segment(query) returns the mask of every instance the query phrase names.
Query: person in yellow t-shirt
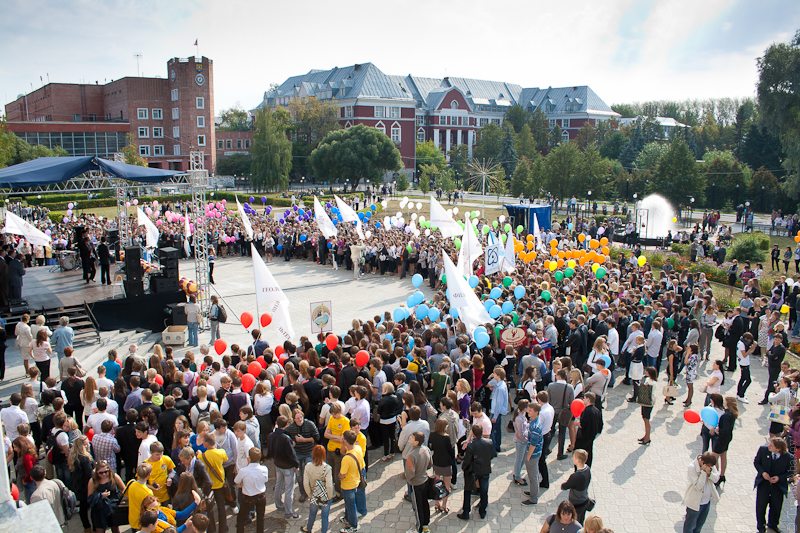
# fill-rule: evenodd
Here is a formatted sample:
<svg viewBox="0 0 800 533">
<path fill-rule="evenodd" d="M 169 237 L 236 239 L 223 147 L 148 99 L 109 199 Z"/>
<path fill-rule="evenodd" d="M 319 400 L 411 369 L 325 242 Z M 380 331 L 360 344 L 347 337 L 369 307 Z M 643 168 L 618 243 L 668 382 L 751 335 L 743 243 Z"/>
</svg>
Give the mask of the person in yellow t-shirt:
<svg viewBox="0 0 800 533">
<path fill-rule="evenodd" d="M 217 449 L 214 433 L 210 432 L 203 435 L 203 444 L 206 448 L 206 452 L 197 451 L 197 459 L 202 461 L 206 465 L 212 484 L 212 490 L 217 506 L 217 511 L 219 515 L 219 532 L 224 533 L 228 532 L 225 505 L 225 475 L 223 463 L 228 460 L 227 453 L 222 449 Z M 215 520 L 213 506 L 208 512 L 208 517 L 212 524 Z M 237 507 L 234 514 L 238 513 Z"/>
<path fill-rule="evenodd" d="M 136 479 L 128 483 L 127 494 L 129 501 L 129 523 L 132 529 L 136 530 L 141 529 L 140 520 L 140 514 L 141 504 L 145 497 L 154 493 L 148 485 L 152 471 L 152 467 L 148 462 L 144 462 L 137 467 L 136 474 Z"/>
<path fill-rule="evenodd" d="M 342 450 L 342 462 L 339 476 L 345 503 L 345 519 L 349 526 L 349 531 L 356 531 L 358 526 L 358 516 L 367 514 L 365 489 L 358 489 L 362 471 L 365 467 L 362 450 L 357 443 L 357 433 L 353 430 L 348 430 L 343 435 Z"/>
<path fill-rule="evenodd" d="M 340 454 L 340 449 L 342 445 L 342 434 L 350 429 L 350 422 L 346 417 L 342 415 L 342 408 L 337 402 L 330 405 L 330 412 L 331 416 L 325 430 L 324 435 L 328 440 L 327 462 L 332 466 L 332 473 L 336 495 L 334 501 L 341 499 L 341 485 L 339 477 L 339 472 L 343 458 Z"/>
<path fill-rule="evenodd" d="M 366 458 L 367 448 L 367 444 L 366 437 L 361 430 L 360 421 L 355 418 L 350 421 L 350 429 L 356 433 L 356 444 L 361 450 L 362 458 Z"/>
<path fill-rule="evenodd" d="M 169 477 L 175 468 L 174 462 L 170 458 L 163 455 L 163 445 L 157 441 L 150 444 L 150 457 L 144 461 L 150 464 L 152 468 L 150 480 L 150 484 L 153 488 L 154 495 L 158 498 L 159 502 L 164 503 L 170 499 L 167 487 L 171 486 L 172 481 Z"/>
</svg>

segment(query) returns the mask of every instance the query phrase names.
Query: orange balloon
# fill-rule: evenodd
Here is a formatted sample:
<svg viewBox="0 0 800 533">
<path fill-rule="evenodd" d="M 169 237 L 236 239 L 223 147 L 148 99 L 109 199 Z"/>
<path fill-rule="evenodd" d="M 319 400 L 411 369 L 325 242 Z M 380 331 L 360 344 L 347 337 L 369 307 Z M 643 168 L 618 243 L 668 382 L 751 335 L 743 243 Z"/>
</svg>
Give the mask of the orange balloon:
<svg viewBox="0 0 800 533">
<path fill-rule="evenodd" d="M 578 239 L 581 243 L 585 241 L 586 237 L 584 234 L 579 234 Z"/>
<path fill-rule="evenodd" d="M 557 267 L 560 268 L 562 268 L 563 267 L 565 263 L 563 259 L 558 259 L 557 263 Z"/>
<path fill-rule="evenodd" d="M 529 242 L 530 242 L 534 240 L 534 236 L 530 234 L 526 236 L 526 240 Z"/>
<path fill-rule="evenodd" d="M 598 248 L 600 245 L 599 241 L 595 239 L 591 239 L 590 242 L 590 247 L 594 249 Z"/>
<path fill-rule="evenodd" d="M 528 250 L 532 250 L 534 247 L 534 243 L 531 241 L 530 240 L 527 244 L 527 248 Z"/>
<path fill-rule="evenodd" d="M 534 251 L 531 252 L 530 251 L 528 255 L 532 257 L 532 260 L 535 260 L 537 257 L 537 253 Z"/>
<path fill-rule="evenodd" d="M 606 256 L 602 255 L 599 255 L 595 260 L 595 262 L 599 264 L 603 264 L 606 260 Z"/>
<path fill-rule="evenodd" d="M 556 248 L 558 243 L 556 239 L 552 239 L 550 242 L 550 244 L 552 248 Z"/>
<path fill-rule="evenodd" d="M 563 251 L 559 251 L 558 254 L 559 259 L 564 259 L 565 257 L 565 252 Z"/>
<path fill-rule="evenodd" d="M 588 261 L 589 260 L 585 257 L 581 257 L 579 260 L 579 264 L 580 266 L 584 266 Z"/>
<path fill-rule="evenodd" d="M 554 248 L 551 248 L 550 253 L 552 257 L 557 257 L 558 255 L 558 250 Z"/>
<path fill-rule="evenodd" d="M 531 262 L 533 258 L 529 255 L 531 254 L 526 254 L 525 258 L 522 260 L 527 264 Z"/>
<path fill-rule="evenodd" d="M 601 246 L 605 246 L 609 243 L 608 238 L 604 237 L 600 239 L 600 242 Z"/>
<path fill-rule="evenodd" d="M 549 269 L 550 262 L 549 260 L 545 260 L 543 265 L 545 269 Z"/>
<path fill-rule="evenodd" d="M 601 250 L 604 255 L 608 255 L 610 252 L 609 248 L 607 246 L 603 246 Z M 798 238 L 799 239 L 800 241 L 800 238 Z"/>
<path fill-rule="evenodd" d="M 592 250 L 589 252 L 588 252 L 587 256 L 586 256 L 588 260 L 595 260 L 595 259 L 597 255 L 596 251 Z"/>
<path fill-rule="evenodd" d="M 794 239 L 796 243 L 800 243 L 800 236 L 795 236 L 795 238 Z"/>
</svg>

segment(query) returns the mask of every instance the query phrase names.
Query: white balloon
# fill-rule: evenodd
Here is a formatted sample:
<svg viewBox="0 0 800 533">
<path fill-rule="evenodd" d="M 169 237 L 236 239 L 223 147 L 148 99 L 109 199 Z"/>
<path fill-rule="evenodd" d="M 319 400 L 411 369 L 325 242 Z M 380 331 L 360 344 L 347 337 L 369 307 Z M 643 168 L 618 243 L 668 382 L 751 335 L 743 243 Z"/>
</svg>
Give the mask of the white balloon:
<svg viewBox="0 0 800 533">
<path fill-rule="evenodd" d="M 413 213 L 411 216 L 412 220 L 416 220 L 418 216 L 416 213 Z"/>
<path fill-rule="evenodd" d="M 425 230 L 425 235 L 428 236 L 430 236 L 431 232 L 430 228 Z"/>
<path fill-rule="evenodd" d="M 421 202 L 417 202 L 416 206 L 418 210 L 422 209 L 422 204 Z"/>
<path fill-rule="evenodd" d="M 425 216 L 423 215 L 419 215 L 419 219 L 420 221 L 424 221 L 425 220 Z"/>
<path fill-rule="evenodd" d="M 398 218 L 402 217 L 402 213 L 403 212 L 399 211 L 396 213 L 396 217 Z"/>
<path fill-rule="evenodd" d="M 365 232 L 365 236 L 367 239 L 371 238 L 372 234 L 369 230 Z"/>
<path fill-rule="evenodd" d="M 402 210 L 407 205 L 407 201 L 405 200 L 401 200 L 399 203 L 399 206 Z"/>
<path fill-rule="evenodd" d="M 389 224 L 390 226 L 391 219 L 389 216 L 385 216 L 383 220 L 384 221 L 384 225 L 388 226 Z"/>
<path fill-rule="evenodd" d="M 793 287 L 793 286 L 795 283 L 793 279 L 791 278 L 787 278 L 785 282 L 789 287 Z"/>
<path fill-rule="evenodd" d="M 505 222 L 506 218 L 505 215 L 500 215 L 499 220 L 499 221 L 501 224 Z"/>
<path fill-rule="evenodd" d="M 448 215 L 452 216 L 453 214 L 453 209 L 448 209 L 447 211 Z"/>
<path fill-rule="evenodd" d="M 415 229 L 414 228 L 413 233 L 416 237 L 419 237 L 420 235 L 420 231 L 419 229 Z"/>
<path fill-rule="evenodd" d="M 471 222 L 473 225 L 477 225 L 478 223 L 478 219 L 476 218 L 474 220 L 473 218 Z"/>
<path fill-rule="evenodd" d="M 409 202 L 409 198 L 406 196 L 404 196 L 402 200 L 402 202 L 406 203 L 407 204 Z"/>
<path fill-rule="evenodd" d="M 458 214 L 459 210 L 458 206 L 453 208 L 453 213 L 456 214 Z"/>
<path fill-rule="evenodd" d="M 383 200 L 382 202 L 381 200 L 381 204 L 383 208 L 386 208 L 388 206 L 388 202 L 387 200 Z"/>
</svg>

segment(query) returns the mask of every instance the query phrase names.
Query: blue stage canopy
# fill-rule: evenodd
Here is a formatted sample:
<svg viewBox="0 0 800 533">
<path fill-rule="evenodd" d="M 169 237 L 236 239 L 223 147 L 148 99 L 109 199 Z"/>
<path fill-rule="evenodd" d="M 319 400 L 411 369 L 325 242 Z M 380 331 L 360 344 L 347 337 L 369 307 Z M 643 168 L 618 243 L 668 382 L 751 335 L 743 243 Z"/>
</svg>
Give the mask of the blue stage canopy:
<svg viewBox="0 0 800 533">
<path fill-rule="evenodd" d="M 508 205 L 504 205 L 510 216 L 514 218 L 516 224 L 521 224 L 526 228 L 528 232 L 533 232 L 533 216 L 537 218 L 540 229 L 545 230 L 551 228 L 551 205 L 521 204 Z"/>
<path fill-rule="evenodd" d="M 8 188 L 12 189 L 40 185 L 49 185 L 65 181 L 91 170 L 99 170 L 116 177 L 128 180 L 147 183 L 160 183 L 182 172 L 178 172 L 145 167 L 115 162 L 92 156 L 83 157 L 45 157 L 0 169 L 0 188 Z"/>
</svg>

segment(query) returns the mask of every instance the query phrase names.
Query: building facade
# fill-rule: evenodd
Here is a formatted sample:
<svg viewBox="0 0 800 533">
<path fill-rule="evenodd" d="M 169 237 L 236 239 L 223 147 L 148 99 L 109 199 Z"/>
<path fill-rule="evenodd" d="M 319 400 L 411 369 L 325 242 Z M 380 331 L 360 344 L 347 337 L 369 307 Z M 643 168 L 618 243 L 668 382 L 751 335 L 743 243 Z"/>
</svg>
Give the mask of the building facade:
<svg viewBox="0 0 800 533">
<path fill-rule="evenodd" d="M 71 155 L 79 156 L 92 155 L 108 158 L 127 145 L 126 134 L 131 134 L 140 154 L 151 167 L 183 171 L 189 170 L 189 152 L 195 150 L 204 151 L 205 168 L 213 172 L 216 162 L 214 115 L 213 62 L 209 58 L 171 58 L 167 63 L 167 78 L 125 77 L 102 85 L 50 83 L 6 105 L 7 128 L 31 144 L 46 144 L 50 147 L 61 146 Z"/>
<path fill-rule="evenodd" d="M 431 140 L 446 154 L 456 145 L 466 144 L 471 155 L 480 128 L 491 122 L 501 126 L 508 107 L 518 104 L 528 111 L 540 109 L 546 114 L 552 127 L 560 126 L 564 140 L 573 139 L 586 121 L 592 124 L 620 116 L 587 86 L 535 88 L 525 88 L 511 83 L 453 77 L 431 78 L 386 75 L 371 63 L 327 70 L 313 70 L 305 74 L 289 78 L 275 90 L 266 92 L 259 106 L 288 106 L 292 99 L 316 98 L 335 102 L 340 112 L 339 123 L 345 128 L 360 124 L 378 128 L 391 138 L 400 151 L 406 172 L 411 173 L 415 167 L 415 143 Z"/>
</svg>

